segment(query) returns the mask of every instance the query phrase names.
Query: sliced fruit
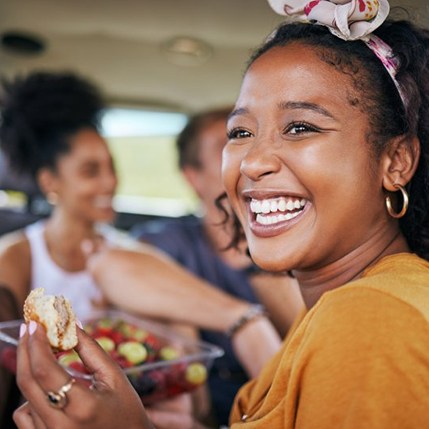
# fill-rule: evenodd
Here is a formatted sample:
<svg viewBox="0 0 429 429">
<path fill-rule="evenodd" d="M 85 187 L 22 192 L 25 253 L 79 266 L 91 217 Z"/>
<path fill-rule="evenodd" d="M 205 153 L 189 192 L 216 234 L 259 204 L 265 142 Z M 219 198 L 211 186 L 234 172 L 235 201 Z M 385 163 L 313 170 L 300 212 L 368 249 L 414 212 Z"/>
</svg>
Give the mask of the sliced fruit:
<svg viewBox="0 0 429 429">
<path fill-rule="evenodd" d="M 111 319 L 105 318 L 103 319 L 99 319 L 96 324 L 97 327 L 101 329 L 111 329 L 115 324 L 117 322 Z"/>
<path fill-rule="evenodd" d="M 81 362 L 81 360 L 79 356 L 76 352 L 72 350 L 73 351 L 69 351 L 62 354 L 58 357 L 58 362 L 62 365 L 69 367 L 70 367 L 72 363 L 77 362 Z"/>
<path fill-rule="evenodd" d="M 97 343 L 107 352 L 110 352 L 114 350 L 116 346 L 115 347 L 115 343 L 111 338 L 104 336 L 96 338 Z"/>
<path fill-rule="evenodd" d="M 193 384 L 198 385 L 204 383 L 207 379 L 207 370 L 205 366 L 203 364 L 196 362 L 197 363 L 192 363 L 186 368 L 185 377 L 186 381 Z"/>
<path fill-rule="evenodd" d="M 178 350 L 171 346 L 165 346 L 163 347 L 162 347 L 159 353 L 160 358 L 163 360 L 172 360 L 177 359 L 180 355 L 178 351 Z"/>
<path fill-rule="evenodd" d="M 147 338 L 148 334 L 149 333 L 145 330 L 140 328 L 136 328 L 132 333 L 131 337 L 136 341 L 142 342 Z"/>
<path fill-rule="evenodd" d="M 1 351 L 0 358 L 0 363 L 7 369 L 13 373 L 16 373 L 17 355 L 16 347 L 7 347 Z"/>
<path fill-rule="evenodd" d="M 85 366 L 81 361 L 74 361 L 69 364 L 69 368 L 71 368 L 77 372 L 79 372 L 85 374 L 89 374 L 89 372 Z"/>
<path fill-rule="evenodd" d="M 120 355 L 125 357 L 128 361 L 134 365 L 140 364 L 145 361 L 147 357 L 147 351 L 145 347 L 141 343 L 133 341 L 130 341 L 119 344 L 117 350 Z"/>
<path fill-rule="evenodd" d="M 149 348 L 154 352 L 156 353 L 157 352 L 161 349 L 162 345 L 160 339 L 153 334 L 149 333 L 148 334 L 144 340 L 144 345 Z"/>
</svg>

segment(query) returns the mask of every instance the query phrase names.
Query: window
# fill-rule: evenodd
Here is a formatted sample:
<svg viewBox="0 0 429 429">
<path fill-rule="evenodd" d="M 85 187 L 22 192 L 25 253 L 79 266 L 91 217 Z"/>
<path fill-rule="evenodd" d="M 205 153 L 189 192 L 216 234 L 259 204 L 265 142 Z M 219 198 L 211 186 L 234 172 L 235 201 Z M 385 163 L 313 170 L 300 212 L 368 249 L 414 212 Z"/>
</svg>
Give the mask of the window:
<svg viewBox="0 0 429 429">
<path fill-rule="evenodd" d="M 115 205 L 116 210 L 120 212 L 137 213 L 167 216 L 179 216 L 196 210 L 197 204 L 196 198 L 177 167 L 177 155 L 175 147 L 175 138 L 185 125 L 188 117 L 183 113 L 124 108 L 109 108 L 102 119 L 102 133 L 109 143 L 115 162 L 119 180 L 119 185 Z"/>
</svg>

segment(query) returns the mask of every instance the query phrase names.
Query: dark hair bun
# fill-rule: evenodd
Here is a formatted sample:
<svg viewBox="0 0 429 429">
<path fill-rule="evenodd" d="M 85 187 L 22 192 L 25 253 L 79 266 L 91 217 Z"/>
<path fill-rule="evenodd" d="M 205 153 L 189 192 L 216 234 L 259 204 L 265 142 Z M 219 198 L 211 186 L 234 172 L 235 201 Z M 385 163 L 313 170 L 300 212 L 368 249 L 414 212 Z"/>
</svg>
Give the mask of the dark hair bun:
<svg viewBox="0 0 429 429">
<path fill-rule="evenodd" d="M 69 72 L 61 73 L 37 72 L 24 77 L 20 76 L 12 80 L 3 80 L 0 101 L 1 113 L 0 136 L 0 145 L 12 168 L 21 173 L 28 173 L 34 176 L 41 167 L 54 167 L 59 154 L 69 151 L 68 137 L 83 128 L 90 127 L 98 129 L 100 114 L 104 106 L 102 98 L 97 87 L 83 78 Z"/>
</svg>

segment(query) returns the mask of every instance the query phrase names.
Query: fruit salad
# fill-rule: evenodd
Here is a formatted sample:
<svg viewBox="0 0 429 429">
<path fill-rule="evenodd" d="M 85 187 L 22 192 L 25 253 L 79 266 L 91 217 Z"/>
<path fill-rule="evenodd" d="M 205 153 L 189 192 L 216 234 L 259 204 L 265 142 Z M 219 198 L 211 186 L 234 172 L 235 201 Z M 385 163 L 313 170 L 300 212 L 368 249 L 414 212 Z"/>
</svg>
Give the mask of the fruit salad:
<svg viewBox="0 0 429 429">
<path fill-rule="evenodd" d="M 181 362 L 180 358 L 185 355 L 185 351 L 180 343 L 174 345 L 166 340 L 149 331 L 122 319 L 101 318 L 89 322 L 84 325 L 85 331 L 95 339 L 98 343 L 126 372 L 131 382 L 145 403 L 151 403 L 183 392 L 192 390 L 205 383 L 207 376 L 207 368 L 205 362 Z M 80 373 L 89 374 L 76 352 L 73 350 L 57 354 L 58 361 L 64 366 Z M 149 364 L 156 364 L 151 369 Z"/>
<path fill-rule="evenodd" d="M 138 319 L 121 312 L 109 309 L 83 324 L 85 331 L 98 342 L 101 347 L 114 359 L 128 377 L 145 404 L 149 404 L 185 392 L 192 391 L 206 382 L 213 359 L 222 355 L 223 351 L 217 347 L 207 343 L 190 340 L 173 333 L 168 329 L 155 323 Z M 0 364 L 12 372 L 16 372 L 16 348 L 21 320 L 0 323 Z M 79 382 L 91 385 L 92 381 L 92 376 L 74 350 L 70 350 L 56 354 L 58 360 Z"/>
</svg>

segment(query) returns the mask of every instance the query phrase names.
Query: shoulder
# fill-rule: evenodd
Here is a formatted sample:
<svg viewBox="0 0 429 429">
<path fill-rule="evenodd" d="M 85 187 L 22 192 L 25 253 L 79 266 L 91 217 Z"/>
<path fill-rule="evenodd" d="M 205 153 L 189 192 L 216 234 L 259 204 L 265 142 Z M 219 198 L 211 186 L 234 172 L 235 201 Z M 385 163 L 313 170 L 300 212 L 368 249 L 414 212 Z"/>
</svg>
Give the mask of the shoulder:
<svg viewBox="0 0 429 429">
<path fill-rule="evenodd" d="M 293 374 L 298 374 L 296 383 L 300 385 L 301 396 L 299 410 L 302 426 L 314 427 L 324 428 L 341 426 L 341 422 L 366 421 L 365 427 L 405 427 L 411 421 L 420 423 L 427 421 L 429 365 L 429 354 L 427 348 L 429 341 L 429 323 L 418 307 L 381 291 L 366 287 L 346 288 L 326 294 L 306 316 L 289 343 L 296 351 L 293 356 Z M 314 426 L 314 416 L 323 419 Z M 413 407 L 403 407 L 404 403 L 413 403 Z M 333 402 L 339 406 L 332 409 Z M 417 424 L 412 427 L 425 427 Z"/>
<path fill-rule="evenodd" d="M 3 235 L 0 239 L 0 257 L 3 257 L 5 255 L 12 255 L 29 254 L 30 249 L 29 242 L 24 230 L 19 230 Z"/>
<path fill-rule="evenodd" d="M 429 312 L 406 299 L 387 293 L 383 291 L 362 285 L 354 287 L 345 287 L 329 293 L 325 294 L 317 305 L 309 312 L 305 332 L 309 344 L 313 348 L 318 350 L 323 349 L 327 359 L 329 354 L 340 357 L 345 361 L 353 361 L 359 356 L 377 356 L 381 357 L 387 354 L 390 360 L 408 361 L 414 357 L 406 352 L 406 343 L 416 350 L 429 342 Z M 422 348 L 421 352 L 426 356 L 426 362 L 429 371 L 429 355 Z M 429 302 L 429 288 L 425 298 Z"/>
<path fill-rule="evenodd" d="M 0 283 L 6 288 L 12 291 L 19 304 L 22 304 L 28 292 L 30 286 L 31 274 L 31 252 L 28 240 L 23 231 L 13 232 L 0 238 Z"/>
</svg>

